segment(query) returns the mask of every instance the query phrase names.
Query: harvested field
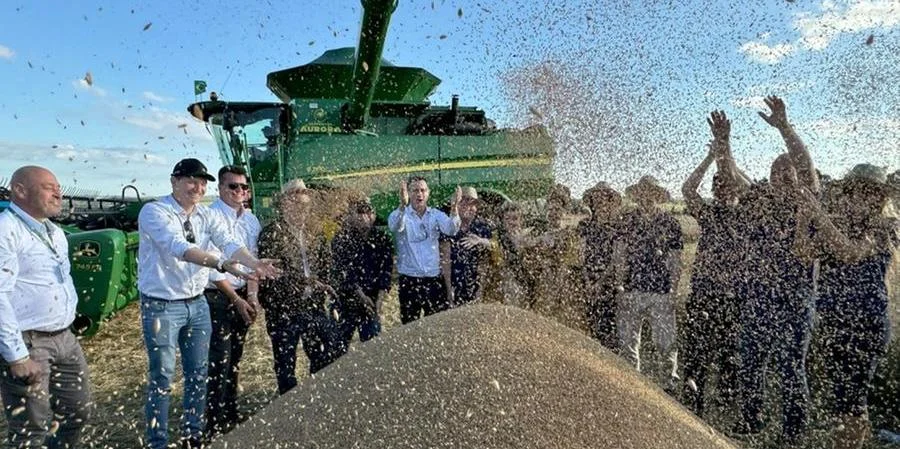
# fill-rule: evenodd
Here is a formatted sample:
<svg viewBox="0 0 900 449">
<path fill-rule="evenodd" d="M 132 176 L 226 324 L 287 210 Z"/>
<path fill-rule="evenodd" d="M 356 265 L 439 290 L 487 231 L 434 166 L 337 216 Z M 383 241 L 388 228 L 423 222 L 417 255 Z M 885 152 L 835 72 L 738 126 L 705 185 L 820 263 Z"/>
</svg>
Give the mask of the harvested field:
<svg viewBox="0 0 900 449">
<path fill-rule="evenodd" d="M 498 305 L 479 305 L 465 307 L 428 317 L 360 346 L 291 392 L 280 397 L 213 447 L 253 448 L 288 447 L 332 448 L 366 446 L 400 448 L 469 447 L 515 448 L 726 448 L 735 447 L 600 344 L 566 327 L 521 309 Z"/>
</svg>

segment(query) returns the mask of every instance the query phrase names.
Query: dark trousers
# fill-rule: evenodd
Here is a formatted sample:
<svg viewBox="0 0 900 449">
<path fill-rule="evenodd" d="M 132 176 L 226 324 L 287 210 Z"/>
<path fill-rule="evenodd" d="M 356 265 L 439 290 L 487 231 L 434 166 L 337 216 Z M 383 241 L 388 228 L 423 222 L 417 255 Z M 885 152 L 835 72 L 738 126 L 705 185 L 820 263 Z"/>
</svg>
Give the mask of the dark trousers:
<svg viewBox="0 0 900 449">
<path fill-rule="evenodd" d="M 217 432 L 222 431 L 239 421 L 237 405 L 237 396 L 239 364 L 243 354 L 245 340 L 249 327 L 223 292 L 216 290 L 207 290 L 205 294 L 209 307 L 212 326 L 208 363 L 207 408 L 207 429 Z M 246 289 L 236 291 L 241 298 L 246 298 Z"/>
<path fill-rule="evenodd" d="M 354 332 L 358 331 L 360 342 L 366 342 L 379 335 L 381 331 L 380 317 L 376 314 L 375 316 L 371 316 L 363 307 L 358 305 L 351 300 L 343 300 L 336 304 L 335 308 L 338 313 L 339 318 L 338 325 L 338 330 L 341 342 L 346 347 L 350 345 Z M 372 295 L 373 298 L 378 295 Z"/>
<path fill-rule="evenodd" d="M 698 416 L 702 417 L 705 409 L 708 383 L 711 369 L 718 366 L 718 377 L 717 388 L 720 398 L 726 402 L 735 399 L 739 362 L 739 308 L 738 299 L 733 296 L 713 296 L 702 293 L 691 293 L 686 304 L 685 342 L 684 361 L 684 378 L 690 384 L 686 386 L 685 395 L 687 404 Z"/>
<path fill-rule="evenodd" d="M 406 324 L 416 320 L 422 315 L 426 316 L 449 309 L 450 307 L 444 282 L 440 277 L 425 277 L 421 278 L 399 275 L 399 298 L 401 322 Z"/>
<path fill-rule="evenodd" d="M 309 373 L 314 374 L 341 356 L 346 350 L 338 334 L 336 322 L 323 311 L 311 310 L 296 313 L 289 316 L 267 315 L 266 327 L 272 344 L 275 371 L 279 393 L 283 394 L 297 386 L 296 370 L 297 346 L 302 341 L 303 348 L 309 360 Z"/>
<path fill-rule="evenodd" d="M 801 438 L 806 429 L 808 418 L 809 391 L 807 382 L 806 359 L 810 339 L 812 319 L 812 307 L 801 299 L 782 299 L 768 298 L 766 304 L 751 304 L 743 311 L 740 343 L 741 365 L 739 370 L 741 382 L 742 418 L 747 430 L 754 433 L 764 427 L 763 413 L 766 364 L 773 357 L 779 366 L 783 414 L 783 437 L 788 443 Z M 771 303 L 782 301 L 777 306 Z"/>
<path fill-rule="evenodd" d="M 585 313 L 592 337 L 599 341 L 603 346 L 615 352 L 618 352 L 618 337 L 616 323 L 616 293 L 612 287 L 604 285 L 600 282 L 587 281 L 585 285 Z"/>
<path fill-rule="evenodd" d="M 843 308 L 839 311 L 832 309 L 819 311 L 819 318 L 815 332 L 825 365 L 826 382 L 830 385 L 834 396 L 832 405 L 833 413 L 837 415 L 865 416 L 867 412 L 868 398 L 876 368 L 886 352 L 890 337 L 890 324 L 887 313 L 877 315 L 860 310 L 856 314 L 852 304 L 840 304 Z"/>
<path fill-rule="evenodd" d="M 0 396 L 2 396 L 8 429 L 6 447 L 60 448 L 79 447 L 83 425 L 89 420 L 93 408 L 87 362 L 81 347 L 73 333 L 67 330 L 57 333 L 25 331 L 23 337 L 31 359 L 41 367 L 41 374 L 36 385 L 29 385 L 25 380 L 11 377 L 9 365 L 0 357 Z M 54 434 L 51 430 L 53 420 L 59 422 Z"/>
</svg>

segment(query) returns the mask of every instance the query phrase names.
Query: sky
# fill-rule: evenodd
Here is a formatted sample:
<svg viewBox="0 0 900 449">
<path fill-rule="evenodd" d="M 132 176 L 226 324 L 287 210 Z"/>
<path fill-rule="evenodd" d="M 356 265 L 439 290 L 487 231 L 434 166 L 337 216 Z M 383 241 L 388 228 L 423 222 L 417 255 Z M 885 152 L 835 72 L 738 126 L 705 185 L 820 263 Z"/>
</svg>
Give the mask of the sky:
<svg viewBox="0 0 900 449">
<path fill-rule="evenodd" d="M 651 172 L 674 192 L 703 157 L 710 134 L 704 118 L 713 109 L 723 109 L 732 120 L 733 151 L 739 163 L 752 177 L 763 178 L 771 161 L 784 147 L 778 134 L 756 115 L 766 94 L 785 97 L 789 117 L 809 147 L 820 171 L 838 177 L 858 162 L 869 162 L 895 170 L 900 169 L 900 71 L 895 69 L 900 48 L 900 2 L 883 0 L 843 1 L 764 0 L 733 2 L 639 0 L 587 1 L 398 0 L 383 57 L 398 65 L 424 67 L 444 81 L 430 100 L 437 105 L 449 104 L 451 94 L 460 94 L 462 105 L 479 106 L 502 127 L 544 123 L 557 141 L 556 177 L 577 193 L 603 179 L 620 188 Z M 264 85 L 267 72 L 308 63 L 328 49 L 356 45 L 362 9 L 358 0 L 137 2 L 78 0 L 50 8 L 31 2 L 3 1 L 0 13 L 0 183 L 22 164 L 37 164 L 52 169 L 69 192 L 117 195 L 125 184 L 134 184 L 145 196 L 169 193 L 168 173 L 182 157 L 199 157 L 213 172 L 221 165 L 210 133 L 185 110 L 194 101 L 193 80 L 204 80 L 227 101 L 278 101 Z"/>
</svg>

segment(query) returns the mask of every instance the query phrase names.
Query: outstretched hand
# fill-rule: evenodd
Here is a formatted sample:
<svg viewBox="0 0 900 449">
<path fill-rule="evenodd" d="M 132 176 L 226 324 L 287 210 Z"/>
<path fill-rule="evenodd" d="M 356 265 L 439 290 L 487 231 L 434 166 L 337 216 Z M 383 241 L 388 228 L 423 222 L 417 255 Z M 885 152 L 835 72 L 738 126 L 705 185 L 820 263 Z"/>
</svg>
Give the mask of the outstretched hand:
<svg viewBox="0 0 900 449">
<path fill-rule="evenodd" d="M 763 112 L 758 112 L 761 118 L 766 121 L 769 125 L 781 130 L 787 128 L 789 124 L 786 113 L 786 107 L 784 102 L 781 98 L 774 96 L 768 96 L 764 101 L 771 111 L 771 114 L 767 115 Z"/>
<path fill-rule="evenodd" d="M 260 259 L 254 269 L 254 274 L 257 280 L 274 279 L 280 276 L 283 271 L 275 265 L 281 261 L 274 259 Z"/>
<path fill-rule="evenodd" d="M 719 110 L 717 111 L 713 111 L 707 119 L 707 123 L 709 124 L 712 134 L 716 141 L 721 142 L 727 142 L 730 137 L 731 123 L 724 111 Z"/>
<path fill-rule="evenodd" d="M 461 246 L 466 249 L 470 250 L 480 246 L 487 247 L 491 246 L 491 240 L 487 239 L 474 234 L 469 234 L 461 239 Z"/>
</svg>

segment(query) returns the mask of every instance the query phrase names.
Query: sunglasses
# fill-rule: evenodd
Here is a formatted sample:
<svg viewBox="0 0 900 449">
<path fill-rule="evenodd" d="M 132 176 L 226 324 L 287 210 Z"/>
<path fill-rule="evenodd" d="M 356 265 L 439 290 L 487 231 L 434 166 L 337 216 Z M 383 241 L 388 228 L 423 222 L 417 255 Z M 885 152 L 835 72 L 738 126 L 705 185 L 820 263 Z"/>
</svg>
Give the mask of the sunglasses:
<svg viewBox="0 0 900 449">
<path fill-rule="evenodd" d="M 231 190 L 236 190 L 239 188 L 244 191 L 248 191 L 250 187 L 249 184 L 239 183 L 230 183 L 226 186 Z"/>
<path fill-rule="evenodd" d="M 183 224 L 183 231 L 186 239 L 189 243 L 194 244 L 196 243 L 196 240 L 190 220 L 186 220 Z"/>
</svg>

